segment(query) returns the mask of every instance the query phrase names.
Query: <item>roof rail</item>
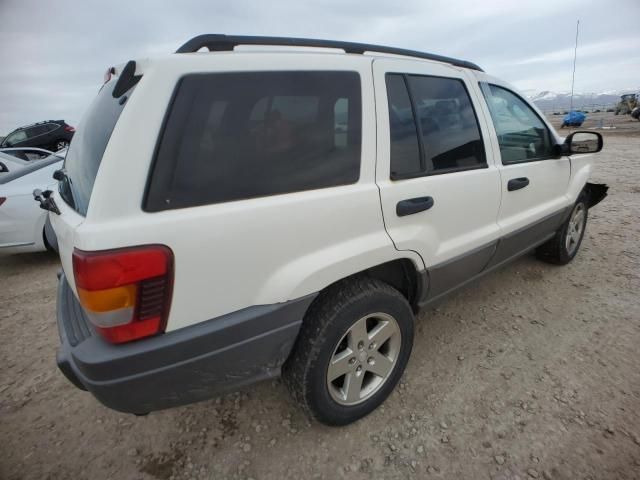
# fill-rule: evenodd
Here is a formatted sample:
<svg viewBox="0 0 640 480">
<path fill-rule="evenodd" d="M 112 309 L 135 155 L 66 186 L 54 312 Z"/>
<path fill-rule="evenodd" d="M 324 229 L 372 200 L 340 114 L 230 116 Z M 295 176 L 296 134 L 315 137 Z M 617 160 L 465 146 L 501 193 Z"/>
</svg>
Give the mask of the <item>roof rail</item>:
<svg viewBox="0 0 640 480">
<path fill-rule="evenodd" d="M 252 36 L 242 36 L 218 34 L 205 34 L 194 37 L 182 45 L 175 53 L 192 53 L 206 47 L 210 51 L 232 51 L 236 45 L 245 45 L 294 46 L 343 49 L 345 53 L 360 54 L 367 52 L 376 52 L 413 57 L 441 62 L 474 70 L 483 71 L 478 65 L 467 61 L 444 56 L 406 49 L 384 46 L 359 43 L 328 40 L 284 37 Z"/>
</svg>

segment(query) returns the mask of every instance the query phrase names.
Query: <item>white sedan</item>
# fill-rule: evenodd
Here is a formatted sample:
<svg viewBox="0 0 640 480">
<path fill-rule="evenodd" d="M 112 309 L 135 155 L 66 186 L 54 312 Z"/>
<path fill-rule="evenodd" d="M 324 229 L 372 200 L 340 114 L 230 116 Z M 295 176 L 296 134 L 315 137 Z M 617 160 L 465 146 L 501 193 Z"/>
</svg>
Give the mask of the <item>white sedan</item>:
<svg viewBox="0 0 640 480">
<path fill-rule="evenodd" d="M 53 172 L 61 168 L 66 154 L 66 149 L 44 159 L 34 162 L 15 171 L 0 176 L 0 254 L 40 251 L 50 248 L 44 234 L 46 220 L 48 212 L 40 208 L 33 196 L 34 189 L 49 190 L 56 188 L 58 182 L 53 179 Z"/>
</svg>

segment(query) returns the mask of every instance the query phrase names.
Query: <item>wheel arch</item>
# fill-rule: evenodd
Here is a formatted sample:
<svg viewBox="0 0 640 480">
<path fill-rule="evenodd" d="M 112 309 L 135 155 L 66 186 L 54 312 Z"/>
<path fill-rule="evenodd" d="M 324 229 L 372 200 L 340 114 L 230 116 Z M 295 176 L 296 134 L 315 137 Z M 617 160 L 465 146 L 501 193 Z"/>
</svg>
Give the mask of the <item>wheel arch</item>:
<svg viewBox="0 0 640 480">
<path fill-rule="evenodd" d="M 346 282 L 359 277 L 367 277 L 379 280 L 389 285 L 401 293 L 409 303 L 415 314 L 419 309 L 419 304 L 425 293 L 428 285 L 426 270 L 421 270 L 412 259 L 406 257 L 402 257 L 375 265 L 349 275 L 333 282 L 322 289 L 319 294 L 339 283 Z"/>
<path fill-rule="evenodd" d="M 601 202 L 606 196 L 609 188 L 606 184 L 602 184 L 587 182 L 583 190 L 583 191 L 587 193 L 588 200 L 587 201 L 587 205 L 589 209 Z"/>
</svg>

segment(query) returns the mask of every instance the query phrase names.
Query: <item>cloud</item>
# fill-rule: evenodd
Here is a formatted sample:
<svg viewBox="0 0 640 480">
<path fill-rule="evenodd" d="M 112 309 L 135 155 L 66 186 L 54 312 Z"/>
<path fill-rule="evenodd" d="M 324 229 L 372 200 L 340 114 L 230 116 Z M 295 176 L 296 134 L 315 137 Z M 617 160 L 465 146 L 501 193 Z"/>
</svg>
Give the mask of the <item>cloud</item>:
<svg viewBox="0 0 640 480">
<path fill-rule="evenodd" d="M 640 65 L 637 19 L 640 15 L 640 3 L 636 0 L 619 0 L 614 7 L 600 0 L 538 0 L 534 2 L 515 2 L 511 0 L 405 0 L 401 2 L 325 0 L 306 2 L 291 0 L 252 1 L 184 0 L 180 2 L 157 0 L 98 0 L 42 2 L 35 0 L 0 0 L 0 110 L 0 136 L 23 124 L 54 118 L 62 118 L 73 124 L 77 123 L 99 87 L 106 68 L 135 58 L 169 54 L 191 37 L 203 33 L 298 36 L 378 43 L 460 57 L 477 63 L 490 72 L 520 87 L 541 90 L 568 90 L 570 86 L 575 19 L 580 16 L 581 28 L 576 85 L 593 90 L 609 90 L 636 85 L 629 65 Z"/>
<path fill-rule="evenodd" d="M 579 56 L 580 60 L 600 56 L 605 57 L 612 53 L 617 56 L 637 52 L 638 48 L 637 41 L 640 39 L 631 37 L 632 38 L 623 38 L 584 45 L 579 45 Z M 565 48 L 560 50 L 556 50 L 514 61 L 514 65 L 525 65 L 537 63 L 554 63 L 574 59 L 574 48 Z"/>
</svg>

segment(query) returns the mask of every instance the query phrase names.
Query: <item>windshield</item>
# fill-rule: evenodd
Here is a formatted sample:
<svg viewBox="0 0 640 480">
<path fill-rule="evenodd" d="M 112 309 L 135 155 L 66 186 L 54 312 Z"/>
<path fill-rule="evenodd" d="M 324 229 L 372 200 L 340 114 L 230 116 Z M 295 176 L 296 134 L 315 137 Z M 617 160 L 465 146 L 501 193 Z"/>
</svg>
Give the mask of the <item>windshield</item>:
<svg viewBox="0 0 640 480">
<path fill-rule="evenodd" d="M 114 128 L 132 90 L 119 98 L 113 98 L 112 93 L 118 78 L 114 78 L 104 85 L 88 109 L 73 138 L 64 165 L 66 175 L 65 180 L 59 183 L 59 190 L 62 198 L 81 215 L 86 215 L 88 206 L 96 176 L 104 153 Z"/>
</svg>

